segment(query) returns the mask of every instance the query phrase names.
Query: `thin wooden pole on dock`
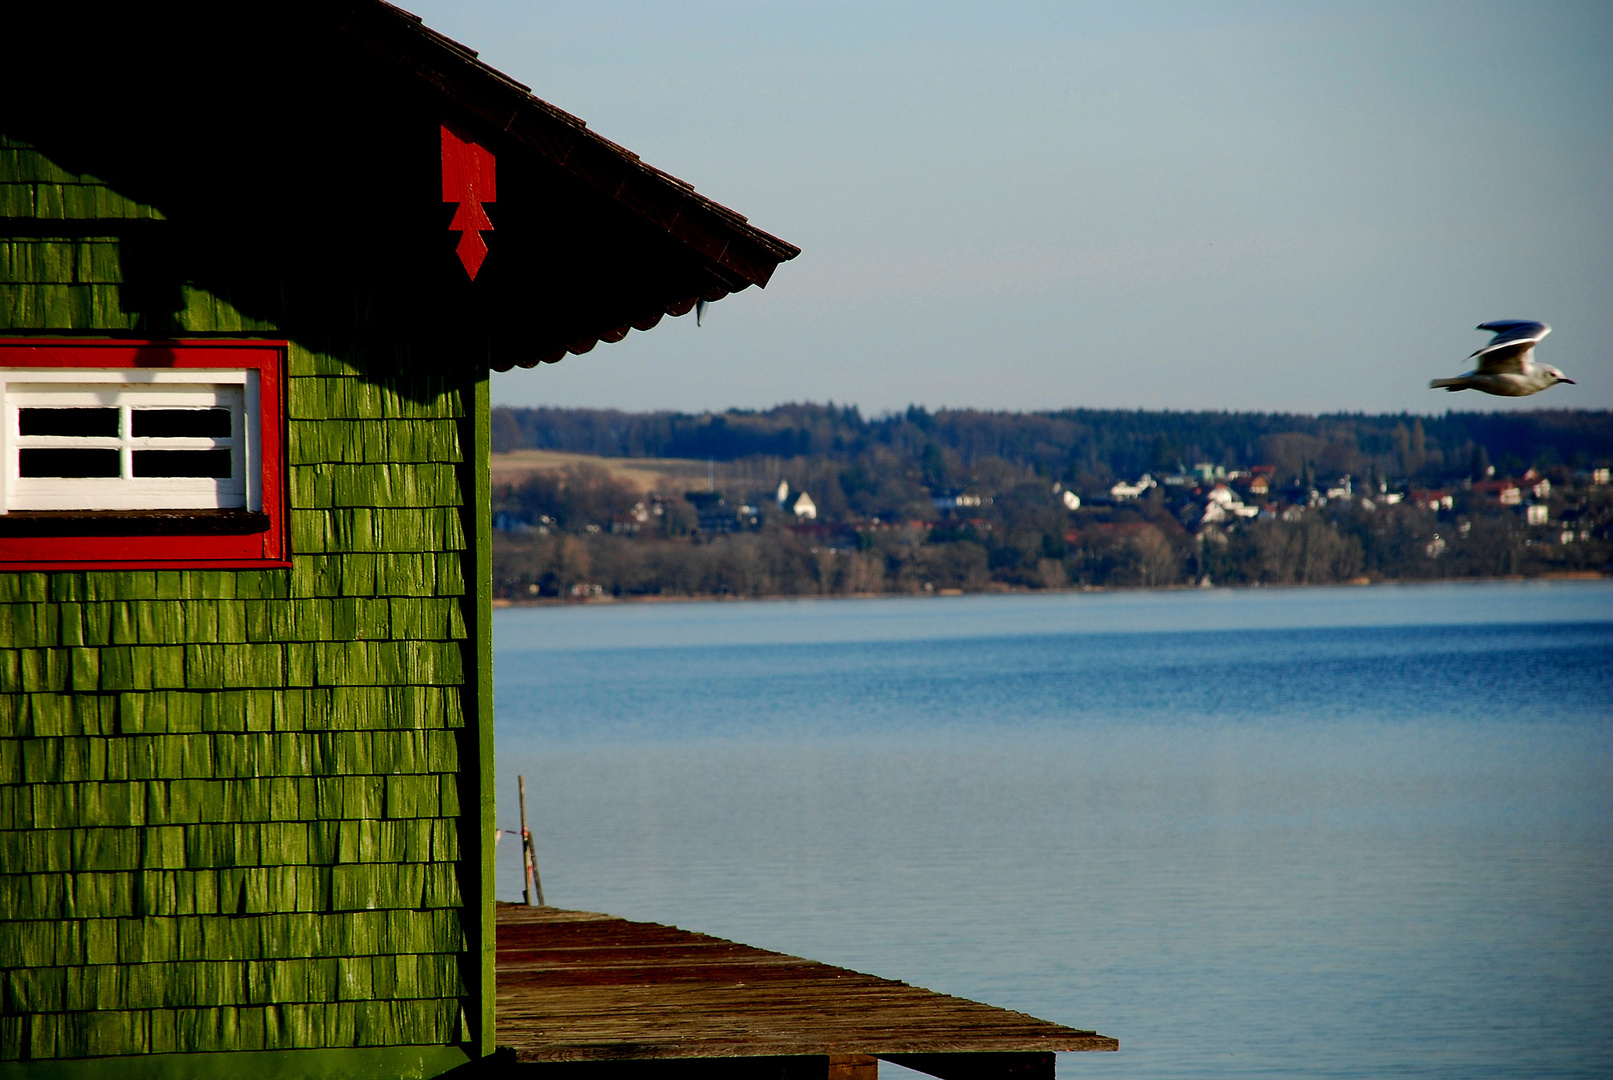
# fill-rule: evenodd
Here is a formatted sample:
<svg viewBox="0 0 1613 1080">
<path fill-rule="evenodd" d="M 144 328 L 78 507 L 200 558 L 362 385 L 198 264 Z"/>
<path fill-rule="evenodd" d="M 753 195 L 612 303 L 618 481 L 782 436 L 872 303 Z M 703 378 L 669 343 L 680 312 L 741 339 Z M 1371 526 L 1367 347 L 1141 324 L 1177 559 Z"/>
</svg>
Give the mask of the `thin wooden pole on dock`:
<svg viewBox="0 0 1613 1080">
<path fill-rule="evenodd" d="M 536 893 L 536 906 L 546 906 L 544 900 L 535 851 L 535 847 L 528 829 L 525 802 L 524 776 L 518 776 L 518 789 L 519 797 L 524 880 L 523 897 L 527 906 L 533 906 L 533 894 Z"/>
</svg>

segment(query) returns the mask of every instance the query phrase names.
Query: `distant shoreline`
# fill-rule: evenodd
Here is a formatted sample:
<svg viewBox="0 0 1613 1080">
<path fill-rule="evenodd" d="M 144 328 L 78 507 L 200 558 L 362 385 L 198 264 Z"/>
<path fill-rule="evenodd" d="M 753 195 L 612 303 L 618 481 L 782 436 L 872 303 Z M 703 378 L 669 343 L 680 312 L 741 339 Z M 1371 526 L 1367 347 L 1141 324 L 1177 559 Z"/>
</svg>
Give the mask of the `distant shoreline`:
<svg viewBox="0 0 1613 1080">
<path fill-rule="evenodd" d="M 979 590 L 943 589 L 932 592 L 893 592 L 821 594 L 784 594 L 753 596 L 719 595 L 647 595 L 576 597 L 546 597 L 528 600 L 497 597 L 491 601 L 494 608 L 528 608 L 683 603 L 717 603 L 891 599 L 924 599 L 1011 595 L 1038 596 L 1126 593 L 1164 593 L 1221 590 L 1262 591 L 1385 586 L 1450 585 L 1568 581 L 1613 580 L 1613 574 L 1596 571 L 1563 571 L 1534 575 L 1421 579 L 1356 579 L 1338 582 L 1312 583 L 1198 585 L 1180 584 L 1161 586 L 1086 586 L 1045 589 L 1004 587 Z"/>
</svg>

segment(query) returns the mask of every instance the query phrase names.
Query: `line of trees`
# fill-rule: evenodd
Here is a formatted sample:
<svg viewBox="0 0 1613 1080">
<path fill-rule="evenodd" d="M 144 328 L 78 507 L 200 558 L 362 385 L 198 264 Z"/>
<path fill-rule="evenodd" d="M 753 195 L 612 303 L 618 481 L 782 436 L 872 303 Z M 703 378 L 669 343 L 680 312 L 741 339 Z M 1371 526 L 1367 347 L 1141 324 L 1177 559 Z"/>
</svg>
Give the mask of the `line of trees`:
<svg viewBox="0 0 1613 1080">
<path fill-rule="evenodd" d="M 854 460 L 881 446 L 904 458 L 919 458 L 933 445 L 936 458 L 972 469 L 992 458 L 1033 467 L 1039 474 L 1075 482 L 1085 473 L 1101 481 L 1205 461 L 1229 467 L 1269 463 L 1289 471 L 1310 460 L 1319 470 L 1362 475 L 1369 462 L 1384 474 L 1437 482 L 1472 471 L 1477 454 L 1504 474 L 1555 466 L 1584 467 L 1613 460 L 1613 412 L 1602 410 L 1546 410 L 1522 413 L 1447 413 L 1441 416 L 1343 414 L 1316 416 L 1298 414 L 1075 409 L 1036 413 L 944 410 L 932 413 L 918 406 L 866 419 L 856 407 L 828 403 L 699 414 L 551 408 L 495 408 L 492 431 L 494 452 L 533 448 L 615 457 L 709 458 L 724 462 L 756 457 Z"/>
<path fill-rule="evenodd" d="M 1083 412 L 1036 414 L 908 411 L 865 421 L 854 408 L 805 405 L 704 416 L 548 409 L 496 411 L 498 446 L 643 455 L 717 458 L 730 525 L 716 528 L 710 495 L 692 501 L 670 485 L 647 493 L 595 466 L 537 473 L 495 492 L 497 590 L 506 597 L 822 595 L 1095 586 L 1167 586 L 1198 582 L 1283 584 L 1607 571 L 1613 563 L 1613 489 L 1595 480 L 1613 460 L 1613 415 L 1603 411 L 1498 415 L 1285 417 L 1262 414 Z M 1150 471 L 1175 477 L 1128 500 L 1111 498 L 1113 481 Z M 801 520 L 773 499 L 780 479 L 816 502 L 818 518 Z M 1516 475 L 1529 497 L 1507 502 L 1495 479 Z M 1209 503 L 1229 497 L 1244 510 L 1218 516 Z M 1214 492 L 1217 466 L 1238 490 Z M 1320 494 L 1348 477 L 1348 495 Z"/>
</svg>

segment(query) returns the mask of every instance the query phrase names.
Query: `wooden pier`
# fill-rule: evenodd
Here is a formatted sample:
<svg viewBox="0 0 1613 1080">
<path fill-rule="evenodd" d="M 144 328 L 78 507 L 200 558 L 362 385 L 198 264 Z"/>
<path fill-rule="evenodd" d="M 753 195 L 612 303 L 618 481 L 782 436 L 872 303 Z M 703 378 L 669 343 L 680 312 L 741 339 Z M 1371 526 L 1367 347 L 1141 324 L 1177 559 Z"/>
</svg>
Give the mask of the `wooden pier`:
<svg viewBox="0 0 1613 1080">
<path fill-rule="evenodd" d="M 1056 1051 L 1118 1050 L 1117 1040 L 1018 1013 L 833 966 L 666 926 L 591 913 L 500 903 L 497 924 L 497 1044 L 513 1049 L 512 1073 L 533 1076 L 681 1078 L 874 1080 L 879 1058 L 949 1080 L 1052 1078 Z"/>
</svg>

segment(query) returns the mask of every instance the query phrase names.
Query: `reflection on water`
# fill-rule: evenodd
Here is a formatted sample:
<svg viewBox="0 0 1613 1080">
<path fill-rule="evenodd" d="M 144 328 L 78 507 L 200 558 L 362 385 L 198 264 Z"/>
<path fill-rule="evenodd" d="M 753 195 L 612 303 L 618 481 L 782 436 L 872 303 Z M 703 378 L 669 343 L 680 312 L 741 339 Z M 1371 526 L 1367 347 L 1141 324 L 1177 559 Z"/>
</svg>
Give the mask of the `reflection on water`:
<svg viewBox="0 0 1613 1080">
<path fill-rule="evenodd" d="M 1609 786 L 1613 744 L 1613 588 L 1581 584 L 558 608 L 500 611 L 496 620 L 501 824 L 514 824 L 514 775 L 524 772 L 550 902 L 683 925 L 1004 1005 L 1121 1038 L 1121 1054 L 1067 1056 L 1060 1071 L 1121 1076 L 1589 1076 L 1613 1073 L 1613 800 Z M 518 852 L 500 851 L 500 895 L 520 895 Z"/>
</svg>

